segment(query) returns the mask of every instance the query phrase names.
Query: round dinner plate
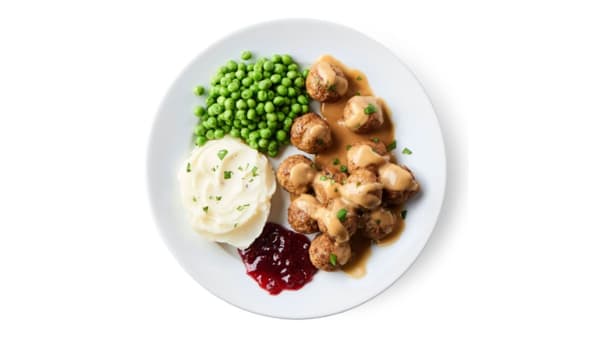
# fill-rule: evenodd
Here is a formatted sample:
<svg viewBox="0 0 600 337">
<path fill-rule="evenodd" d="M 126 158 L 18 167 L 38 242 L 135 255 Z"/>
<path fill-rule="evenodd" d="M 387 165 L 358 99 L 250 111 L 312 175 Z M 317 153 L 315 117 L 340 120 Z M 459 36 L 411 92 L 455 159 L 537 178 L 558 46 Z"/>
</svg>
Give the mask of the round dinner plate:
<svg viewBox="0 0 600 337">
<path fill-rule="evenodd" d="M 148 153 L 148 179 L 150 200 L 159 229 L 168 247 L 185 270 L 199 283 L 216 296 L 236 306 L 255 313 L 282 318 L 309 318 L 334 314 L 361 304 L 385 290 L 407 270 L 421 252 L 435 226 L 443 202 L 446 179 L 446 159 L 441 131 L 433 108 L 424 90 L 410 71 L 393 53 L 379 43 L 352 29 L 328 22 L 301 19 L 268 22 L 248 27 L 224 38 L 205 49 L 183 71 L 169 89 L 158 111 L 151 134 Z M 318 272 L 310 283 L 296 291 L 285 291 L 275 296 L 260 288 L 254 280 L 246 275 L 244 266 L 236 251 L 224 245 L 208 241 L 196 234 L 187 223 L 178 188 L 177 172 L 193 147 L 192 134 L 198 118 L 193 115 L 194 107 L 204 101 L 192 94 L 192 89 L 200 84 L 208 88 L 210 79 L 220 65 L 231 59 L 238 59 L 242 50 L 251 50 L 254 57 L 289 54 L 305 69 L 322 54 L 331 54 L 350 68 L 358 68 L 366 74 L 375 93 L 384 99 L 389 107 L 398 145 L 395 154 L 398 161 L 410 167 L 421 185 L 422 191 L 406 205 L 407 213 L 404 232 L 393 244 L 383 247 L 373 246 L 365 277 L 354 279 L 342 272 Z M 290 196 L 279 188 L 273 197 L 269 220 L 287 226 L 287 208 Z M 292 146 L 288 146 L 278 157 L 269 159 L 275 169 L 284 157 L 300 152 Z M 401 154 L 403 147 L 411 149 L 412 155 Z M 312 109 L 318 111 L 319 107 L 313 102 Z"/>
</svg>

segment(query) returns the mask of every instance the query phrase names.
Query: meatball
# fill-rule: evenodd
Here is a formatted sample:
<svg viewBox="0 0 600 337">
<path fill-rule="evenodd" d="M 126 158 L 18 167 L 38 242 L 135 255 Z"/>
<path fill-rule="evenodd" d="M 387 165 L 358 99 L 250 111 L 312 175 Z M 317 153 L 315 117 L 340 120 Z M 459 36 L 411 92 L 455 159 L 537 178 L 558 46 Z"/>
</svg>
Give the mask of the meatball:
<svg viewBox="0 0 600 337">
<path fill-rule="evenodd" d="M 324 234 L 319 234 L 311 243 L 309 250 L 309 257 L 313 265 L 320 270 L 331 271 L 338 269 L 349 261 L 351 256 L 351 250 L 349 242 L 340 243 L 336 243 L 328 236 Z"/>
<path fill-rule="evenodd" d="M 312 218 L 310 214 L 303 209 L 298 204 L 299 200 L 297 197 L 291 204 L 288 209 L 288 221 L 293 229 L 298 232 L 306 234 L 317 232 L 319 230 L 318 226 L 317 221 Z"/>
<path fill-rule="evenodd" d="M 328 124 L 317 114 L 311 112 L 295 119 L 291 129 L 291 143 L 299 149 L 308 153 L 315 154 L 321 152 L 329 147 L 332 143 L 331 131 Z"/>
<path fill-rule="evenodd" d="M 389 210 L 384 208 L 379 208 L 363 215 L 363 227 L 361 228 L 361 232 L 364 237 L 374 240 L 379 240 L 383 238 L 389 234 L 393 231 L 396 225 L 396 218 L 393 213 Z"/>
<path fill-rule="evenodd" d="M 320 203 L 324 205 L 328 205 L 330 201 L 340 197 L 340 185 L 346 180 L 347 176 L 346 174 L 340 171 L 334 167 L 328 166 L 323 169 L 324 170 L 315 176 L 313 183 L 313 188 L 317 199 Z"/>
<path fill-rule="evenodd" d="M 382 200 L 382 193 L 383 185 L 377 181 L 377 176 L 371 171 L 364 169 L 357 169 L 349 176 L 345 185 L 343 185 L 342 195 L 344 199 L 359 207 L 367 209 L 373 209 L 380 205 Z"/>
<path fill-rule="evenodd" d="M 348 82 L 342 70 L 337 66 L 325 61 L 319 61 L 312 65 L 309 71 L 306 81 L 306 88 L 309 95 L 314 99 L 321 102 L 330 101 L 336 101 L 346 93 L 348 88 Z"/>
<path fill-rule="evenodd" d="M 352 131 L 358 133 L 367 133 L 376 130 L 382 126 L 384 121 L 383 111 L 380 100 L 376 97 L 372 96 L 353 96 L 345 105 L 343 113 L 343 122 L 346 127 Z"/>
<path fill-rule="evenodd" d="M 351 207 L 343 202 L 339 198 L 332 201 L 328 207 L 328 211 L 332 212 L 332 214 L 338 218 L 348 233 L 349 238 L 356 233 L 360 220 L 359 214 Z M 327 227 L 323 221 L 318 221 L 318 229 L 323 233 L 327 234 Z"/>
<path fill-rule="evenodd" d="M 348 170 L 351 173 L 360 168 L 366 169 L 376 173 L 377 167 L 388 159 L 387 154 L 387 150 L 385 144 L 381 141 L 376 142 L 369 140 L 364 140 L 353 144 L 347 152 L 347 156 Z M 359 166 L 357 163 L 357 158 L 355 158 L 361 154 L 356 151 L 363 145 L 367 145 L 378 155 L 384 157 L 379 159 L 379 162 L 370 163 L 364 167 Z"/>
<path fill-rule="evenodd" d="M 297 154 L 287 157 L 279 166 L 276 174 L 279 184 L 288 192 L 296 194 L 306 193 L 310 190 L 312 181 L 317 171 L 315 170 L 313 162 L 305 156 Z"/>
<path fill-rule="evenodd" d="M 383 193 L 383 198 L 384 202 L 388 205 L 399 205 L 404 203 L 410 198 L 414 195 L 420 190 L 420 186 L 416 180 L 411 170 L 407 167 L 403 165 L 398 165 L 410 174 L 411 180 L 408 188 L 403 190 L 395 190 L 384 188 Z"/>
</svg>

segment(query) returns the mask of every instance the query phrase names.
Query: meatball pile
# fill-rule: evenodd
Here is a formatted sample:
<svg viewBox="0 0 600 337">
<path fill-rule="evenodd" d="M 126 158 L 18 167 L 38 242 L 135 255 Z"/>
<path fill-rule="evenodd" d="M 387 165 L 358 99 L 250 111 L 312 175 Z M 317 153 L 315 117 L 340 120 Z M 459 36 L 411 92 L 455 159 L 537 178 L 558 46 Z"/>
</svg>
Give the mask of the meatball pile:
<svg viewBox="0 0 600 337">
<path fill-rule="evenodd" d="M 308 157 L 301 155 L 290 156 L 282 162 L 277 171 L 278 182 L 284 189 L 292 194 L 292 202 L 288 209 L 288 221 L 293 229 L 303 234 L 319 233 L 312 242 L 309 250 L 310 260 L 316 268 L 327 271 L 335 271 L 347 263 L 353 254 L 349 239 L 357 234 L 373 240 L 380 240 L 392 232 L 398 220 L 390 208 L 405 201 L 419 190 L 419 186 L 411 172 L 406 168 L 389 162 L 389 156 L 384 145 L 369 141 L 363 141 L 352 145 L 355 151 L 348 151 L 348 173 L 342 172 L 336 167 L 330 166 L 320 169 Z M 394 165 L 395 170 L 401 170 L 411 178 L 404 190 L 394 190 L 392 185 L 385 185 L 380 176 L 381 168 L 386 165 Z M 354 160 L 360 159 L 361 151 L 372 151 L 371 155 L 380 157 L 380 164 Z M 302 177 L 293 176 L 293 172 L 302 172 Z M 336 233 L 330 232 L 331 228 L 337 229 Z"/>
</svg>

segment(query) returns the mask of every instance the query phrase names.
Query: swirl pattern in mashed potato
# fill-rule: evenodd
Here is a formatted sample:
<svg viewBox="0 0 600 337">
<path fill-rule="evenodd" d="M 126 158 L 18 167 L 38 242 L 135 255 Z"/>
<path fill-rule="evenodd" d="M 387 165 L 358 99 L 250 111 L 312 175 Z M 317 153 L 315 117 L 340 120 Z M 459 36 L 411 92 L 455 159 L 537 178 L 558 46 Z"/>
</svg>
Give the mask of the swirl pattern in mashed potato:
<svg viewBox="0 0 600 337">
<path fill-rule="evenodd" d="M 237 140 L 227 137 L 222 139 L 208 142 L 203 146 L 194 148 L 190 156 L 185 162 L 179 173 L 179 178 L 182 200 L 193 229 L 203 236 L 213 241 L 228 243 L 238 248 L 247 248 L 261 233 L 270 211 L 270 201 L 276 187 L 274 172 L 269 162 L 265 156 Z"/>
</svg>

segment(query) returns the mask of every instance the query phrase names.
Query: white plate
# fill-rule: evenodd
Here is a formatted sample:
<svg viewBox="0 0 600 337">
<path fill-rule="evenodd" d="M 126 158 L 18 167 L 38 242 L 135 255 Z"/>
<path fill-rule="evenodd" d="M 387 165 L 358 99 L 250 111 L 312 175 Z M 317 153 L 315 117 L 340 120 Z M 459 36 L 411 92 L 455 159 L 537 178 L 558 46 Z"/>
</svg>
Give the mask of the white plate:
<svg viewBox="0 0 600 337">
<path fill-rule="evenodd" d="M 435 225 L 443 201 L 446 177 L 446 166 L 444 146 L 439 125 L 431 104 L 423 89 L 412 74 L 393 53 L 377 42 L 354 30 L 331 23 L 312 20 L 297 19 L 268 22 L 245 28 L 213 44 L 193 60 L 174 82 L 160 106 L 151 135 L 148 156 L 148 178 L 150 199 L 159 229 L 167 245 L 185 270 L 199 283 L 218 297 L 245 310 L 265 315 L 286 318 L 306 318 L 323 316 L 343 311 L 365 302 L 383 291 L 402 275 L 415 260 L 427 241 Z M 421 194 L 407 205 L 408 213 L 404 232 L 394 244 L 386 247 L 374 247 L 367 268 L 367 275 L 360 279 L 352 279 L 342 272 L 318 272 L 312 281 L 298 291 L 285 291 L 276 296 L 270 295 L 246 275 L 243 264 L 235 252 L 199 237 L 187 224 L 179 196 L 176 172 L 192 148 L 192 133 L 197 120 L 193 113 L 194 107 L 202 100 L 192 94 L 192 88 L 200 83 L 208 87 L 210 79 L 217 69 L 229 59 L 238 59 L 242 50 L 251 50 L 254 56 L 269 56 L 275 53 L 292 55 L 304 67 L 323 54 L 331 54 L 352 68 L 358 68 L 366 74 L 375 93 L 386 100 L 392 112 L 398 146 L 396 157 L 412 169 L 422 187 Z M 273 198 L 270 220 L 287 226 L 288 194 L 278 190 Z M 281 159 L 298 151 L 289 145 L 286 150 L 271 162 L 276 169 Z M 413 151 L 413 155 L 401 155 L 400 151 L 406 146 Z"/>
</svg>

